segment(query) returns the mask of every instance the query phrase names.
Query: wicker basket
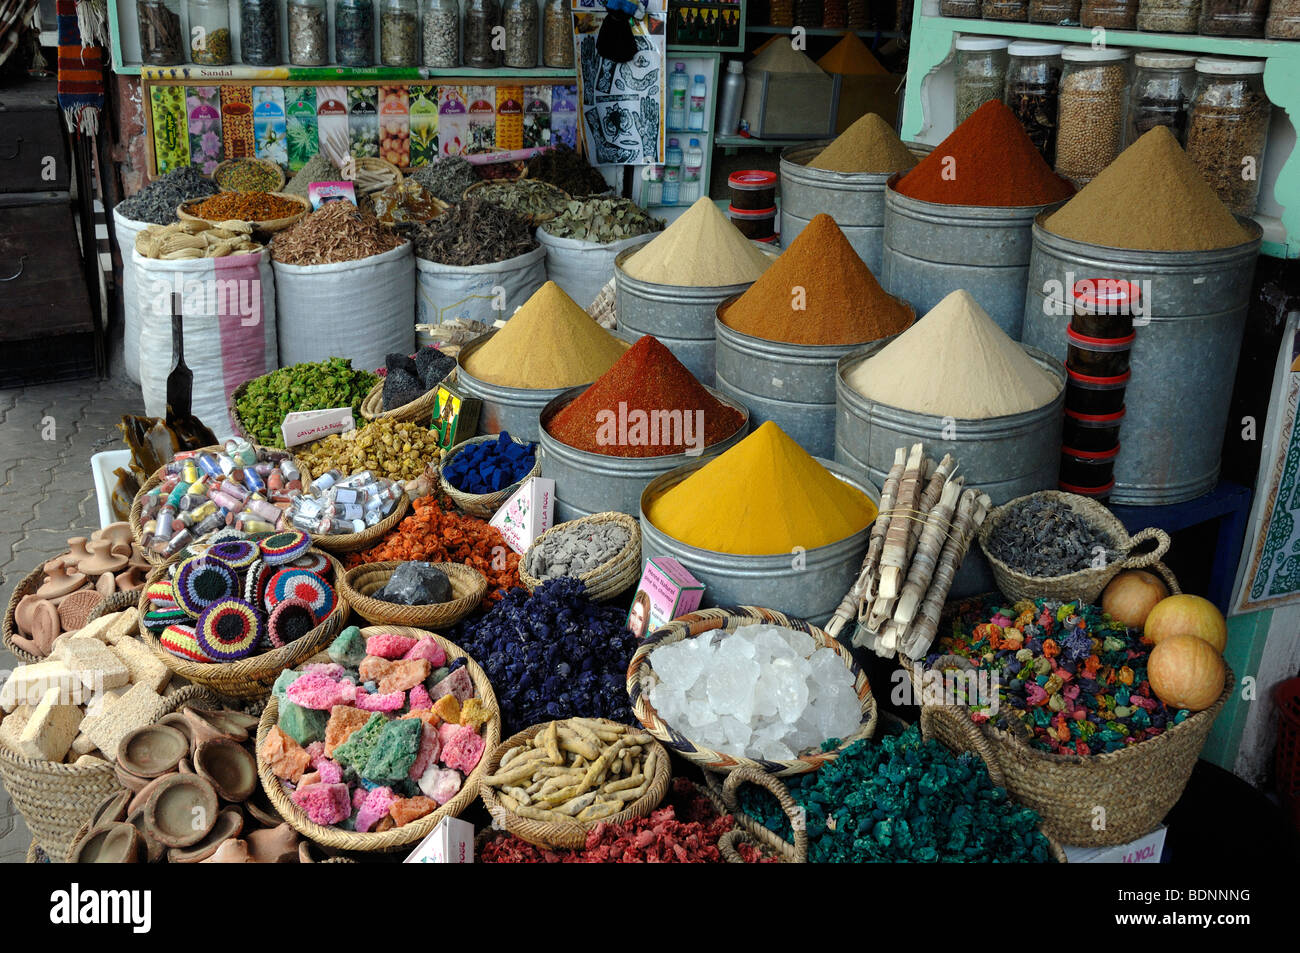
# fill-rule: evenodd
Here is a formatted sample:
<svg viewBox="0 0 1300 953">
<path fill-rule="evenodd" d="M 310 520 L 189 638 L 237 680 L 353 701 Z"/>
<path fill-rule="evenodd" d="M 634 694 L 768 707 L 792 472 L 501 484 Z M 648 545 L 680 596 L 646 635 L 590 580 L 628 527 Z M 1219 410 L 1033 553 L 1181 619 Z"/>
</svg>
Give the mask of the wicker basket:
<svg viewBox="0 0 1300 953">
<path fill-rule="evenodd" d="M 1090 603 L 1095 602 L 1109 581 L 1121 570 L 1148 567 L 1158 562 L 1169 549 L 1170 538 L 1163 530 L 1147 528 L 1130 537 L 1122 523 L 1105 507 L 1093 500 L 1074 494 L 1048 490 L 1020 497 L 994 509 L 982 525 L 978 534 L 981 547 L 991 566 L 996 583 L 1003 594 L 1012 600 L 1046 598 L 1064 601 L 1080 600 Z M 1032 577 L 1012 568 L 989 552 L 987 543 L 1012 506 L 1028 500 L 1057 501 L 1070 507 L 1093 528 L 1109 539 L 1113 548 L 1127 554 L 1122 558 L 1101 568 L 1091 568 L 1056 577 Z M 1158 543 L 1153 551 L 1137 555 L 1126 555 L 1151 538 Z"/>
<path fill-rule="evenodd" d="M 531 470 L 521 479 L 510 486 L 496 493 L 479 495 L 465 493 L 452 486 L 442 474 L 451 459 L 465 448 L 472 445 L 497 440 L 499 435 L 492 434 L 472 438 L 446 451 L 442 459 L 439 471 L 439 483 L 444 493 L 465 513 L 484 519 L 489 519 L 527 479 L 540 474 L 540 454 L 535 454 L 535 462 Z M 529 445 L 528 441 L 520 440 L 511 436 L 512 442 L 521 445 Z"/>
<path fill-rule="evenodd" d="M 223 172 L 240 164 L 254 164 L 262 167 L 273 173 L 276 180 L 270 189 L 258 190 L 263 191 L 277 192 L 284 188 L 286 180 L 284 171 L 279 164 L 269 160 L 246 157 L 245 158 L 224 160 L 216 166 L 212 173 L 211 178 L 222 192 L 243 191 L 230 188 L 222 184 L 220 180 Z"/>
<path fill-rule="evenodd" d="M 146 586 L 163 578 L 167 570 L 166 566 L 157 567 L 148 576 L 145 590 L 141 591 L 137 627 L 141 639 L 171 671 L 222 696 L 239 700 L 260 699 L 268 694 L 275 680 L 284 669 L 296 666 L 325 648 L 345 627 L 347 615 L 346 602 L 337 594 L 338 584 L 344 574 L 341 565 L 330 554 L 324 554 L 331 564 L 336 597 L 335 607 L 323 622 L 299 638 L 282 647 L 231 662 L 200 662 L 182 658 L 166 651 L 156 636 L 144 626 L 144 614 L 150 607 Z"/>
<path fill-rule="evenodd" d="M 129 591 L 118 591 L 103 599 L 88 615 L 87 624 L 103 616 L 139 607 L 140 590 L 131 590 Z"/>
<path fill-rule="evenodd" d="M 454 598 L 446 603 L 430 605 L 407 606 L 369 597 L 372 593 L 384 585 L 395 570 L 401 565 L 402 561 L 388 561 L 361 565 L 347 571 L 337 589 L 350 608 L 373 625 L 396 625 L 427 629 L 450 626 L 464 618 L 480 605 L 487 588 L 487 579 L 472 567 L 455 563 L 432 563 L 448 576 Z"/>
<path fill-rule="evenodd" d="M 301 210 L 291 215 L 275 219 L 249 222 L 254 231 L 269 233 L 279 232 L 295 224 L 312 211 L 310 201 L 304 197 L 282 192 L 268 192 L 267 194 L 292 202 L 300 206 Z M 187 210 L 187 207 L 195 207 L 206 199 L 194 199 L 183 203 L 177 209 L 177 216 L 182 221 L 203 221 L 214 226 L 220 225 L 219 221 L 202 218 Z"/>
<path fill-rule="evenodd" d="M 525 569 L 529 555 L 550 534 L 584 522 L 597 523 L 616 523 L 629 531 L 629 541 L 620 552 L 600 566 L 577 577 L 585 584 L 587 598 L 594 601 L 606 601 L 625 591 L 639 580 L 642 568 L 640 554 L 641 535 L 638 521 L 627 514 L 607 511 L 557 525 L 539 535 L 518 565 L 521 583 L 531 591 L 541 585 L 543 581 L 528 574 Z"/>
<path fill-rule="evenodd" d="M 681 617 L 649 634 L 639 645 L 629 664 L 626 683 L 634 714 L 652 735 L 684 757 L 707 771 L 727 773 L 739 767 L 749 767 L 778 776 L 790 776 L 818 769 L 856 741 L 872 737 L 878 721 L 877 709 L 867 678 L 846 648 L 820 628 L 769 609 L 746 606 L 697 611 Z M 842 740 L 840 746 L 830 751 L 819 751 L 790 760 L 764 761 L 714 751 L 693 742 L 662 721 L 648 699 L 648 692 L 657 679 L 650 662 L 650 654 L 655 648 L 720 630 L 731 632 L 740 626 L 755 623 L 779 625 L 807 633 L 821 646 L 833 649 L 854 676 L 856 692 L 861 703 L 862 719 L 859 729 Z"/>
<path fill-rule="evenodd" d="M 18 604 L 24 596 L 35 592 L 41 585 L 45 574 L 43 562 L 17 583 L 11 594 L 3 620 L 3 627 L 0 631 L 0 636 L 6 649 L 22 662 L 34 663 L 46 660 L 45 659 L 17 645 L 12 638 L 19 631 L 15 619 L 15 612 Z"/>
<path fill-rule="evenodd" d="M 380 833 L 357 833 L 314 823 L 292 801 L 279 780 L 259 756 L 258 771 L 262 786 L 276 811 L 298 832 L 326 849 L 360 852 L 385 852 L 399 850 L 426 837 L 444 817 L 458 816 L 477 796 L 487 759 L 486 753 L 466 779 L 457 795 L 432 813 L 409 824 Z M 480 666 L 457 645 L 435 634 L 399 626 L 366 627 L 360 631 L 365 638 L 381 631 L 435 639 L 451 659 L 464 657 L 478 697 L 493 713 L 484 727 L 485 752 L 491 752 L 500 742 L 500 723 L 499 708 L 491 684 Z M 272 695 L 262 715 L 257 734 L 257 745 L 259 752 L 267 733 L 278 719 L 278 701 Z"/>
<path fill-rule="evenodd" d="M 403 175 L 399 167 L 385 159 L 377 157 L 360 157 L 355 159 L 357 169 L 379 174 L 388 173 L 393 180 L 380 186 L 357 190 L 359 195 L 370 195 L 380 191 L 392 185 L 399 184 L 403 181 Z"/>
<path fill-rule="evenodd" d="M 494 179 L 484 179 L 467 187 L 462 196 L 463 199 L 482 196 L 478 195 L 488 187 L 499 184 L 502 180 Z M 534 228 L 542 225 L 557 217 L 559 212 L 538 215 L 524 214 L 516 211 L 515 214 L 529 223 Z M 508 181 L 517 182 L 535 182 L 551 189 L 566 202 L 571 200 L 571 196 L 565 191 L 554 185 L 522 176 Z"/>
<path fill-rule="evenodd" d="M 612 816 L 589 822 L 543 821 L 522 817 L 512 812 L 501 803 L 492 787 L 480 785 L 480 797 L 494 821 L 493 826 L 503 828 L 523 840 L 540 847 L 578 849 L 585 845 L 588 832 L 599 823 L 615 824 L 647 816 L 659 806 L 667 793 L 672 774 L 668 752 L 656 742 L 650 742 L 657 754 L 654 776 L 645 794 Z M 536 724 L 515 734 L 486 755 L 486 776 L 495 773 L 504 754 L 545 730 L 552 722 Z M 597 719 L 617 727 L 625 727 L 604 719 Z"/>
<path fill-rule="evenodd" d="M 362 550 L 374 545 L 396 527 L 405 516 L 410 507 L 410 498 L 403 492 L 402 496 L 397 500 L 391 513 L 381 521 L 361 532 L 345 534 L 331 535 L 310 534 L 312 545 L 326 552 L 341 554 Z"/>
<path fill-rule="evenodd" d="M 361 404 L 360 411 L 363 418 L 368 421 L 384 418 L 391 418 L 396 421 L 403 421 L 426 425 L 430 424 L 437 407 L 437 387 L 429 390 L 415 400 L 388 411 L 384 411 L 382 400 L 383 381 L 381 379 L 372 389 Z"/>
</svg>

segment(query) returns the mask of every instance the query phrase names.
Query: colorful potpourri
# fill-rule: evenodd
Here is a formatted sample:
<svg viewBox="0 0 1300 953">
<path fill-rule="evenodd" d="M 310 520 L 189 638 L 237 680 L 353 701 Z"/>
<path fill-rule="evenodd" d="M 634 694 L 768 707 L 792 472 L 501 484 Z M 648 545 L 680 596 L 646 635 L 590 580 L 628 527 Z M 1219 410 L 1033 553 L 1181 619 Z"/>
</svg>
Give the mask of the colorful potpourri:
<svg viewBox="0 0 1300 953">
<path fill-rule="evenodd" d="M 927 658 L 927 667 L 942 655 L 959 655 L 1000 676 L 997 712 L 986 705 L 972 704 L 972 721 L 989 722 L 1024 739 L 1035 748 L 1056 753 L 1086 756 L 1119 750 L 1158 735 L 1189 717 L 1189 711 L 1168 709 L 1155 695 L 1147 679 L 1146 667 L 1150 648 L 1141 642 L 1141 634 L 1109 619 L 1098 606 L 1042 600 L 1017 602 L 1009 608 L 991 597 L 963 602 L 953 617 L 951 634 L 940 638 Z"/>
</svg>

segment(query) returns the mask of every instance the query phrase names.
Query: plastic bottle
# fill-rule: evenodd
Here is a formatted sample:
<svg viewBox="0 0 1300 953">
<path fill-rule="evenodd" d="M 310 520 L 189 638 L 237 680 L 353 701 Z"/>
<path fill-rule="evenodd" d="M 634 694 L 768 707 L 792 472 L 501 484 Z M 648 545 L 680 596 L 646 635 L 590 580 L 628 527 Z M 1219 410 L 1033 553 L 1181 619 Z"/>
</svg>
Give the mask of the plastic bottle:
<svg viewBox="0 0 1300 953">
<path fill-rule="evenodd" d="M 703 161 L 703 151 L 698 138 L 691 138 L 689 142 L 689 146 L 684 152 L 684 164 L 682 173 L 679 199 L 682 204 L 692 205 L 700 196 L 701 186 L 700 180 Z"/>
<path fill-rule="evenodd" d="M 737 133 L 746 84 L 743 69 L 743 63 L 739 60 L 730 60 L 727 66 L 727 72 L 723 80 L 718 111 L 718 122 L 717 135 L 731 136 Z"/>
<path fill-rule="evenodd" d="M 705 123 L 705 108 L 707 97 L 707 87 L 705 77 L 697 73 L 690 91 L 689 108 L 687 129 L 703 131 Z"/>
<path fill-rule="evenodd" d="M 664 177 L 662 195 L 662 201 L 664 205 L 674 205 L 679 204 L 683 155 L 678 139 L 673 138 L 668 141 L 664 171 Z"/>
<path fill-rule="evenodd" d="M 668 94 L 669 98 L 667 114 L 667 121 L 669 130 L 678 130 L 686 128 L 687 108 L 687 92 L 689 84 L 689 78 L 685 71 L 685 63 L 677 62 L 668 82 Z"/>
</svg>

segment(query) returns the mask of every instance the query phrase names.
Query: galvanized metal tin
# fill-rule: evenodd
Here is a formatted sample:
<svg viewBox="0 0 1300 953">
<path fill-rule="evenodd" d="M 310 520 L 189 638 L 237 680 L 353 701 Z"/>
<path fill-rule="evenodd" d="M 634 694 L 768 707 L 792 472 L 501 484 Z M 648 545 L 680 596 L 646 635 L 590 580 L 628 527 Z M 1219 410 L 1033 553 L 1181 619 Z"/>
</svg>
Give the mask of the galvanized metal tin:
<svg viewBox="0 0 1300 953">
<path fill-rule="evenodd" d="M 501 386 L 478 379 L 465 370 L 464 362 L 497 331 L 493 330 L 463 346 L 457 358 L 457 379 L 462 396 L 478 398 L 482 403 L 478 429 L 482 435 L 507 431 L 514 437 L 533 442 L 539 439 L 540 432 L 539 419 L 541 412 L 550 401 L 571 388 L 527 389 Z"/>
<path fill-rule="evenodd" d="M 722 302 L 744 292 L 753 282 L 721 286 L 673 286 L 644 281 L 627 275 L 622 266 L 639 248 L 623 251 L 615 260 L 615 277 L 618 335 L 633 344 L 643 335 L 652 335 L 668 348 L 702 384 L 714 384 L 714 320 L 717 307 Z"/>
<path fill-rule="evenodd" d="M 1185 252 L 1116 249 L 1067 239 L 1042 227 L 1047 215 L 1040 215 L 1032 230 L 1033 246 L 1023 318 L 1025 342 L 1064 360 L 1074 281 L 1101 276 L 1140 283 L 1143 315 L 1135 318 L 1136 338 L 1130 353 L 1131 377 L 1125 394 L 1127 411 L 1120 433 L 1121 450 L 1114 469 L 1116 484 L 1109 500 L 1115 504 L 1162 505 L 1187 501 L 1210 491 L 1217 483 L 1224 435 L 1262 230 L 1253 220 L 1237 217 L 1251 240 L 1238 246 L 1207 251 Z"/>
<path fill-rule="evenodd" d="M 711 391 L 719 400 L 738 410 L 743 416 L 742 426 L 732 436 L 703 450 L 702 454 L 677 453 L 651 457 L 624 457 L 586 452 L 563 443 L 548 433 L 547 426 L 552 417 L 584 392 L 586 386 L 569 389 L 550 401 L 541 413 L 539 451 L 543 472 L 556 483 L 555 498 L 555 524 L 600 512 L 615 511 L 638 517 L 642 491 L 653 478 L 685 464 L 714 456 L 737 444 L 749 432 L 749 417 L 746 408 L 716 391 Z"/>
<path fill-rule="evenodd" d="M 807 167 L 808 163 L 824 150 L 833 140 L 821 140 L 789 147 L 782 151 L 780 159 L 781 228 L 780 237 L 782 246 L 787 248 L 817 214 L 825 213 L 831 216 L 854 249 L 875 275 L 881 272 L 885 209 L 885 185 L 893 173 L 844 173 Z"/>
<path fill-rule="evenodd" d="M 1032 246 L 1031 230 L 1035 217 L 1045 210 L 1056 210 L 1063 202 L 1025 207 L 995 207 L 940 205 L 903 196 L 895 190 L 898 176 L 892 177 L 886 187 L 882 268 L 878 274 L 884 289 L 910 302 L 923 316 L 948 294 L 957 289 L 966 289 L 1004 331 L 1015 340 L 1021 340 L 1026 287 Z"/>
<path fill-rule="evenodd" d="M 651 501 L 705 464 L 700 460 L 656 477 L 644 488 L 639 505 L 643 560 L 655 557 L 674 557 L 705 585 L 704 606 L 760 605 L 823 625 L 856 581 L 868 543 L 870 526 L 839 542 L 795 553 L 757 556 L 718 553 L 689 546 L 659 531 L 645 515 Z M 828 470 L 842 481 L 866 493 L 873 503 L 879 504 L 879 490 L 838 464 L 822 459 Z"/>
<path fill-rule="evenodd" d="M 836 368 L 842 357 L 859 349 L 861 344 L 825 346 L 799 345 L 762 339 L 737 331 L 723 323 L 719 317 L 716 321 L 716 388 L 748 408 L 752 427 L 771 419 L 811 455 L 830 458 L 835 450 Z M 719 315 L 733 302 L 727 301 L 718 307 Z"/>
</svg>

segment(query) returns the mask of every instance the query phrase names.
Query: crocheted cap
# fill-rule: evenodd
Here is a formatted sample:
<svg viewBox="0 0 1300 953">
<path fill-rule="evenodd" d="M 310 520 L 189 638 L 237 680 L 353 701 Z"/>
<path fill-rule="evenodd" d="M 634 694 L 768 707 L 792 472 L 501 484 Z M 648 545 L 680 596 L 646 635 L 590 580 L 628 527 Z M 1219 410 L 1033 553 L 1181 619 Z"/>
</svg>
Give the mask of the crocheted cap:
<svg viewBox="0 0 1300 953">
<path fill-rule="evenodd" d="M 335 593 L 331 586 L 318 574 L 305 569 L 289 568 L 276 571 L 269 581 L 265 596 L 265 607 L 271 612 L 282 602 L 288 599 L 298 599 L 310 606 L 318 622 L 329 616 L 335 605 Z"/>
<path fill-rule="evenodd" d="M 309 537 L 301 531 L 293 530 L 273 534 L 261 540 L 259 544 L 264 561 L 272 565 L 282 565 L 290 562 L 305 553 L 311 543 Z"/>
<path fill-rule="evenodd" d="M 242 658 L 253 653 L 262 634 L 263 622 L 261 615 L 253 606 L 238 598 L 227 598 L 214 603 L 205 609 L 196 626 L 196 638 L 201 649 L 215 660 L 227 661 Z"/>
<path fill-rule="evenodd" d="M 242 539 L 219 542 L 209 547 L 207 555 L 221 560 L 231 567 L 237 569 L 244 569 L 253 563 L 259 556 L 259 548 L 257 544 Z"/>
<path fill-rule="evenodd" d="M 295 598 L 289 598 L 280 602 L 271 613 L 268 622 L 268 637 L 274 647 L 281 647 L 303 636 L 318 624 L 311 606 L 305 601 Z"/>
<path fill-rule="evenodd" d="M 143 618 L 145 627 L 154 631 L 160 631 L 175 623 L 182 623 L 187 624 L 193 621 L 193 617 L 177 606 L 172 606 L 167 608 L 156 608 L 145 612 Z"/>
<path fill-rule="evenodd" d="M 214 661 L 202 650 L 195 637 L 195 630 L 192 626 L 178 623 L 167 626 L 159 636 L 159 640 L 166 651 L 179 657 L 202 662 L 209 662 Z"/>
<path fill-rule="evenodd" d="M 240 582 L 235 570 L 215 557 L 203 556 L 186 560 L 179 568 L 174 584 L 177 604 L 195 619 L 210 605 L 217 601 L 237 595 L 240 591 Z"/>
<path fill-rule="evenodd" d="M 327 578 L 330 568 L 330 564 L 324 553 L 318 552 L 308 552 L 293 561 L 290 565 L 294 568 L 301 568 L 318 573 Z"/>
<path fill-rule="evenodd" d="M 175 593 L 172 581 L 168 579 L 162 579 L 149 584 L 146 588 L 146 596 L 156 609 L 172 608 L 176 606 Z"/>
</svg>

